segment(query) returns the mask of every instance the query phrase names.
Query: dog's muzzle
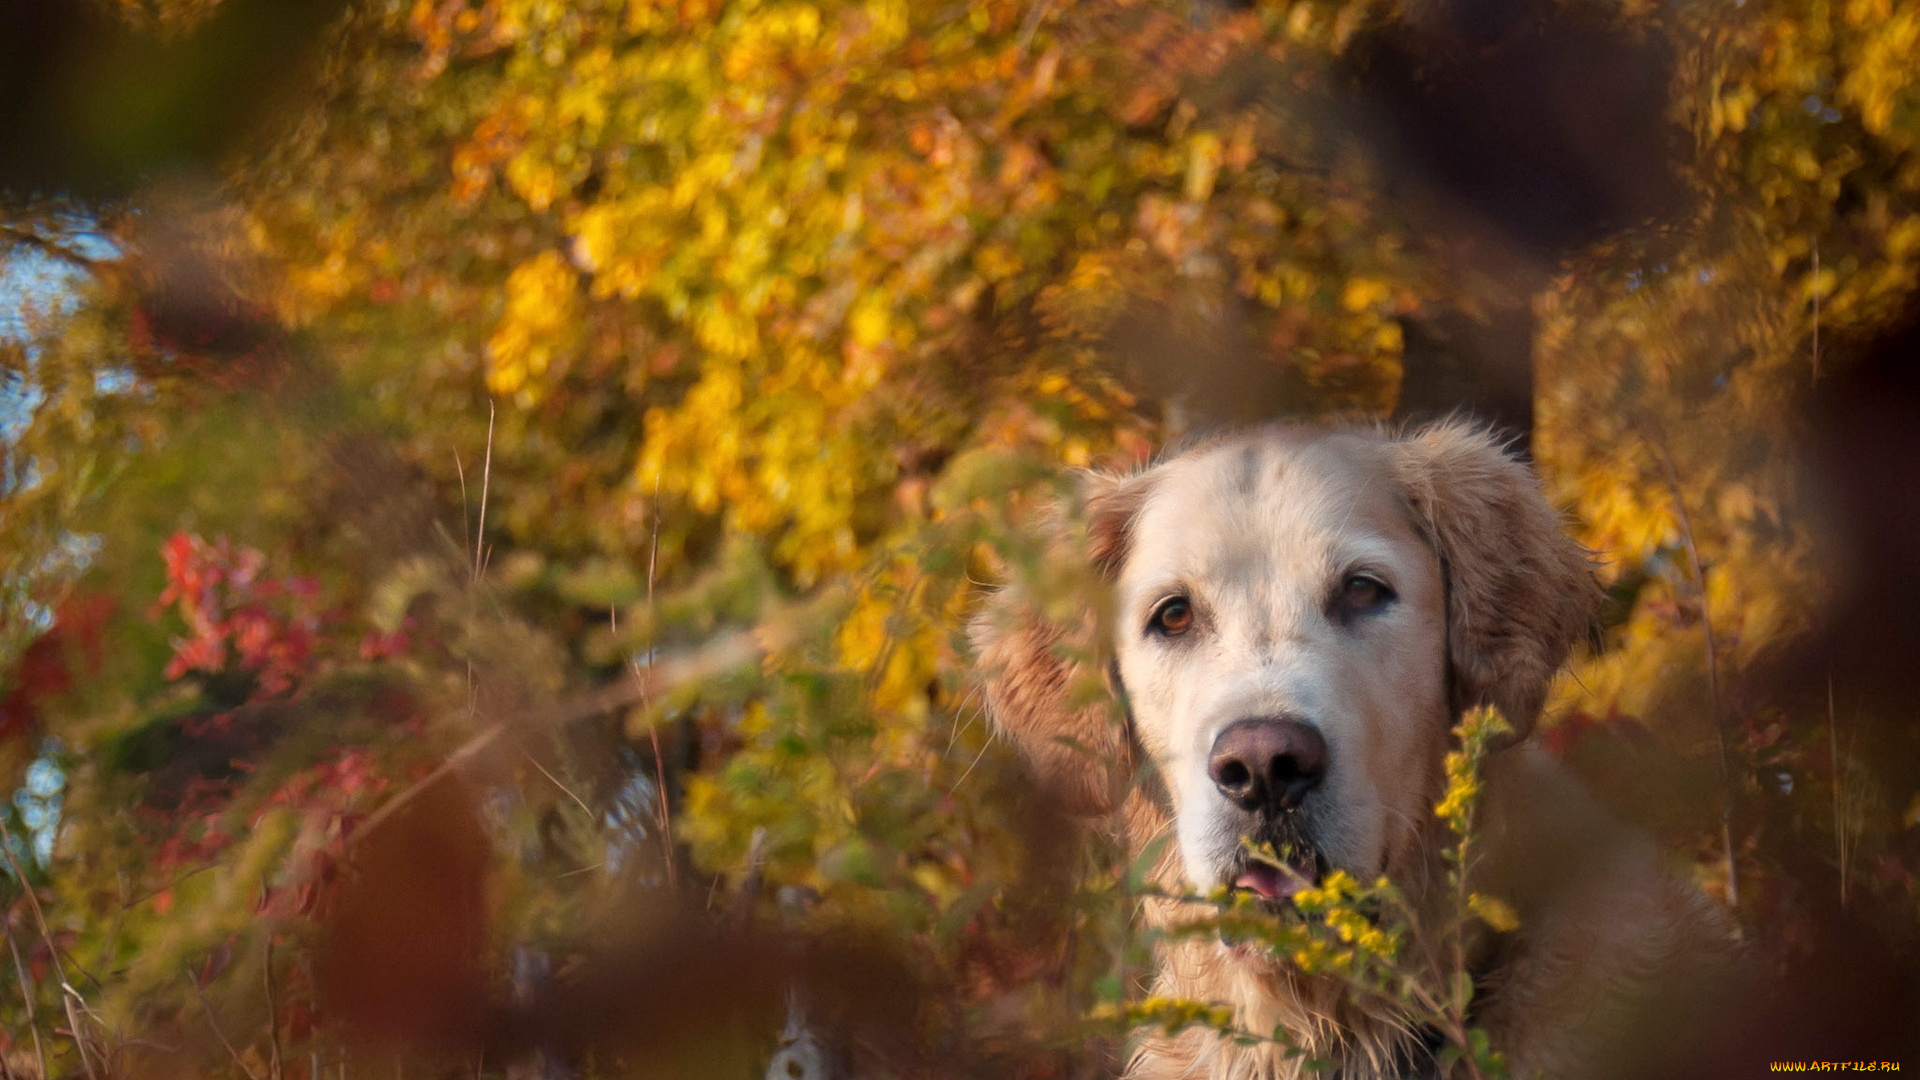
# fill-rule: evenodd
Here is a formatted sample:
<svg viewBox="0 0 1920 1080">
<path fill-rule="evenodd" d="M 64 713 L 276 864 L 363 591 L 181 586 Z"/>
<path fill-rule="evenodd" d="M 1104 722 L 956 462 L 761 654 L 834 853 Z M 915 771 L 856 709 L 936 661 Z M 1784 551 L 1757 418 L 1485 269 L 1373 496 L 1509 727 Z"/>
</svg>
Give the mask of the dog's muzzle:
<svg viewBox="0 0 1920 1080">
<path fill-rule="evenodd" d="M 1328 761 L 1327 743 L 1316 728 L 1290 716 L 1237 720 L 1219 733 L 1209 755 L 1208 774 L 1224 799 L 1256 818 L 1228 878 L 1231 887 L 1253 892 L 1266 901 L 1282 901 L 1319 880 L 1324 859 L 1307 839 L 1296 814 L 1307 797 L 1325 778 Z"/>
</svg>

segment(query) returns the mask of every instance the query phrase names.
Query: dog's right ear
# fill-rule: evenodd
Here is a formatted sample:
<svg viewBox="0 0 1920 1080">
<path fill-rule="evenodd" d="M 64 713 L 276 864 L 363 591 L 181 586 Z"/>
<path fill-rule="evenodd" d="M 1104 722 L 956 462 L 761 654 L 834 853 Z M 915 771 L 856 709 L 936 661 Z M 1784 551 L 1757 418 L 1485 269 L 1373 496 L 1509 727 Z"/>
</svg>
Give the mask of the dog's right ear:
<svg viewBox="0 0 1920 1080">
<path fill-rule="evenodd" d="M 1518 735 L 1528 732 L 1538 716 L 1552 679 L 1589 628 L 1599 594 L 1589 553 L 1565 533 L 1559 516 L 1544 498 L 1533 472 L 1485 428 L 1457 420 L 1432 424 L 1396 442 L 1396 468 L 1410 504 L 1435 547 L 1446 583 L 1450 682 L 1456 711 L 1478 705 L 1497 706 Z"/>
<path fill-rule="evenodd" d="M 1104 673 L 1111 649 L 1105 595 L 1116 577 L 1128 554 L 1134 520 L 1148 491 L 1143 477 L 1088 476 L 1083 483 L 1080 520 L 1086 522 L 1083 536 L 1069 526 L 1064 512 L 1049 526 L 1054 539 L 1038 566 L 1013 568 L 1013 579 L 990 597 L 969 626 L 991 724 L 1018 747 L 1042 786 L 1068 814 L 1104 816 L 1118 807 L 1133 769 L 1132 746 L 1123 709 Z"/>
</svg>

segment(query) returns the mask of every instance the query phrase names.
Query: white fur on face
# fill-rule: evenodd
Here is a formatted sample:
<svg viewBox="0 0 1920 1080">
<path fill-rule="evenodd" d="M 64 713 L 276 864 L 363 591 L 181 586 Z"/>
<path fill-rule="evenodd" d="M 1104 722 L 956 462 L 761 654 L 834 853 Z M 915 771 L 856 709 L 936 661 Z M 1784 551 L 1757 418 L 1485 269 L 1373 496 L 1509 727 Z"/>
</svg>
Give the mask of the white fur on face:
<svg viewBox="0 0 1920 1080">
<path fill-rule="evenodd" d="M 1288 717 L 1316 727 L 1327 743 L 1327 774 L 1295 815 L 1305 837 L 1330 865 L 1370 880 L 1412 851 L 1431 811 L 1447 724 L 1445 612 L 1440 566 L 1389 471 L 1381 443 L 1351 435 L 1313 436 L 1268 432 L 1223 443 L 1154 468 L 1117 584 L 1117 659 L 1140 740 L 1172 797 L 1180 849 L 1191 885 L 1202 890 L 1229 883 L 1240 842 L 1259 822 L 1220 793 L 1208 774 L 1208 761 L 1218 733 L 1237 720 Z M 1394 598 L 1377 611 L 1343 620 L 1335 602 L 1348 579 L 1359 571 L 1388 585 Z M 1195 617 L 1188 631 L 1172 638 L 1148 629 L 1156 607 L 1173 594 L 1188 597 Z"/>
</svg>

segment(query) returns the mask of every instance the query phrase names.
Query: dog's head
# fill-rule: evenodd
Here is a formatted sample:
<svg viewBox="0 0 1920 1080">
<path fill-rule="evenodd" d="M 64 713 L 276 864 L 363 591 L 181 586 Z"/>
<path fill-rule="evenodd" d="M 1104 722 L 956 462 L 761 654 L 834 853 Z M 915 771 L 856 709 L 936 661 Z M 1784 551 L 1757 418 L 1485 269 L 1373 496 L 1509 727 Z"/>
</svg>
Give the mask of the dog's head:
<svg viewBox="0 0 1920 1080">
<path fill-rule="evenodd" d="M 1111 619 L 1070 623 L 1042 618 L 1017 587 L 999 593 L 973 624 L 990 711 L 997 726 L 1022 748 L 1042 783 L 1078 812 L 1110 812 L 1138 758 L 1151 762 L 1166 794 L 1189 884 L 1203 890 L 1225 884 L 1277 899 L 1334 866 L 1365 878 L 1410 869 L 1429 827 L 1450 725 L 1466 707 L 1493 704 L 1522 732 L 1537 717 L 1552 677 L 1589 624 L 1595 588 L 1587 553 L 1565 535 L 1528 469 L 1480 429 L 1449 422 L 1403 437 L 1274 428 L 1213 442 L 1131 476 L 1091 480 L 1086 505 L 1088 558 L 1113 589 Z M 1128 706 L 1122 720 L 1076 691 L 1088 664 L 1101 664 Z M 1292 870 L 1246 859 L 1248 840 L 1270 844 Z"/>
</svg>

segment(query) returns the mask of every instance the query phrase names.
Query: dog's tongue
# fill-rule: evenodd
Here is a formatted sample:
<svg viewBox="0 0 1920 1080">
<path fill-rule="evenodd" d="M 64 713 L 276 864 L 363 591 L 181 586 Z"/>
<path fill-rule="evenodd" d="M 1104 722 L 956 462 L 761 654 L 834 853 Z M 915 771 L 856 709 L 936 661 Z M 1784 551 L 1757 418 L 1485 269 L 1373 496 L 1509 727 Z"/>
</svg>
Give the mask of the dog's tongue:
<svg viewBox="0 0 1920 1080">
<path fill-rule="evenodd" d="M 1277 899 L 1289 897 L 1309 884 L 1303 876 L 1271 865 L 1257 863 L 1250 866 L 1234 879 L 1233 887 L 1247 889 L 1266 899 Z"/>
</svg>

